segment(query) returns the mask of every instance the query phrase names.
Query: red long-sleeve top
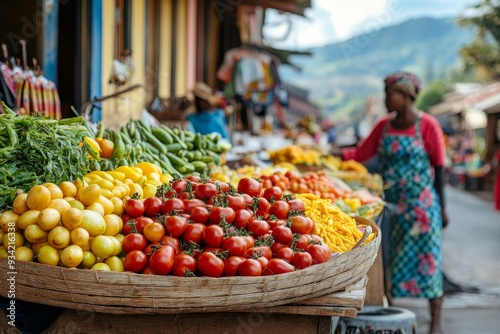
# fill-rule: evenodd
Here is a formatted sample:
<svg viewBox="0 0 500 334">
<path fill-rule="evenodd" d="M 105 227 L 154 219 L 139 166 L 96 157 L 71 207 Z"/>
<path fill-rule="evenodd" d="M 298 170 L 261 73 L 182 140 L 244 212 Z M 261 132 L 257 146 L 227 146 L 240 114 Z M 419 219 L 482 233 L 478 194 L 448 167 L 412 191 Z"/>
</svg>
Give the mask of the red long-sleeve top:
<svg viewBox="0 0 500 334">
<path fill-rule="evenodd" d="M 420 125 L 422 138 L 425 150 L 429 157 L 432 166 L 437 167 L 445 167 L 445 143 L 442 129 L 438 121 L 432 116 L 428 114 L 423 114 Z M 361 142 L 357 148 L 347 148 L 342 151 L 344 160 L 348 160 L 352 159 L 361 162 L 367 161 L 377 154 L 382 137 L 384 128 L 391 117 L 390 115 L 385 117 L 375 126 L 370 135 Z M 414 125 L 406 129 L 395 129 L 389 124 L 386 134 L 396 134 L 401 135 L 416 136 L 416 129 Z"/>
</svg>

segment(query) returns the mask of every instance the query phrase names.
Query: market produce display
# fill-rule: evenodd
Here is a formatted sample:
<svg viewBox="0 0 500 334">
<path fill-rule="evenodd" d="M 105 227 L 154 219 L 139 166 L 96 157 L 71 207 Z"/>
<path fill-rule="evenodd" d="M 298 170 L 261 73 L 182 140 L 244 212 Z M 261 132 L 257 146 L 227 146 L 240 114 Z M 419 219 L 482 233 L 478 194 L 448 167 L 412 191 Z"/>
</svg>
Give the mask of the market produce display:
<svg viewBox="0 0 500 334">
<path fill-rule="evenodd" d="M 111 170 L 118 166 L 134 165 L 144 161 L 156 164 L 161 167 L 162 172 L 178 176 L 200 175 L 207 171 L 210 165 L 221 166 L 221 155 L 229 150 L 232 145 L 220 141 L 220 134 L 201 135 L 200 133 L 194 133 L 177 128 L 173 128 L 163 125 L 156 127 L 149 127 L 140 120 L 135 120 L 129 122 L 118 131 L 103 128 L 99 123 L 96 139 L 100 146 L 103 153 L 99 165 L 94 168 L 101 170 Z"/>
<path fill-rule="evenodd" d="M 51 183 L 36 186 L 16 197 L 12 210 L 0 214 L 0 225 L 4 233 L 0 256 L 9 257 L 8 244 L 14 242 L 16 259 L 22 261 L 37 261 L 45 264 L 88 269 L 182 276 L 251 276 L 270 275 L 290 272 L 328 261 L 332 255 L 349 251 L 362 235 L 346 214 L 312 194 L 296 198 L 287 194 L 279 187 L 262 188 L 264 184 L 252 178 L 241 178 L 236 189 L 224 182 L 203 180 L 199 177 L 173 178 L 162 173 L 158 166 L 145 162 L 133 167 L 122 166 L 113 171 L 93 171 L 83 177 L 83 181 L 63 182 L 58 186 Z M 13 234 L 5 234 L 13 225 L 17 231 Z M 328 226 L 328 222 L 335 221 L 335 225 Z M 156 191 L 149 191 L 148 186 Z"/>
<path fill-rule="evenodd" d="M 13 203 L 13 208 L 0 214 L 0 226 L 2 230 L 3 245 L 0 249 L 0 256 L 5 257 L 12 248 L 8 245 L 15 245 L 15 259 L 22 261 L 32 261 L 36 258 L 39 263 L 62 266 L 123 271 L 123 262 L 117 257 L 121 252 L 123 222 L 120 216 L 124 213 L 124 199 L 132 195 L 142 198 L 154 197 L 157 186 L 173 179 L 170 175 L 161 174 L 160 167 L 144 162 L 132 167 L 120 167 L 113 171 L 104 172 L 100 171 L 91 172 L 75 182 L 63 181 L 59 186 L 53 183 L 46 183 L 32 187 L 28 192 L 17 195 Z M 14 228 L 16 233 L 6 234 L 10 228 Z M 155 192 L 149 193 L 151 186 Z"/>
<path fill-rule="evenodd" d="M 36 184 L 42 184 L 48 182 L 58 184 L 66 180 L 75 180 L 82 177 L 88 172 L 95 161 L 89 157 L 99 158 L 98 146 L 92 147 L 93 143 L 91 130 L 87 127 L 83 117 L 55 120 L 38 115 L 28 116 L 17 115 L 4 105 L 5 114 L 0 114 L 0 177 L 2 181 L 0 185 L 0 210 L 10 206 L 18 190 L 27 191 Z"/>
</svg>

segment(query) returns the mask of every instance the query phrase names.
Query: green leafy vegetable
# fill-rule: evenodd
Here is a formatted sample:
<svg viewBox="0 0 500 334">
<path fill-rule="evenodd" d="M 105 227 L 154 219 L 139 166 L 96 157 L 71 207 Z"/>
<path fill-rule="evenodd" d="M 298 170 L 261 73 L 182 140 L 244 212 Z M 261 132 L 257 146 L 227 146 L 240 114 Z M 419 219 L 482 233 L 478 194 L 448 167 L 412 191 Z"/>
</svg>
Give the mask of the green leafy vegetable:
<svg viewBox="0 0 500 334">
<path fill-rule="evenodd" d="M 88 134 L 88 130 L 84 125 L 81 117 L 57 121 L 39 115 L 29 116 L 18 116 L 4 107 L 7 113 L 0 116 L 0 211 L 7 209 L 12 203 L 17 191 L 27 191 L 34 185 L 49 182 L 59 184 L 63 181 L 73 181 L 82 177 L 89 172 L 92 161 L 88 159 L 88 145 L 79 146 L 83 139 Z"/>
</svg>

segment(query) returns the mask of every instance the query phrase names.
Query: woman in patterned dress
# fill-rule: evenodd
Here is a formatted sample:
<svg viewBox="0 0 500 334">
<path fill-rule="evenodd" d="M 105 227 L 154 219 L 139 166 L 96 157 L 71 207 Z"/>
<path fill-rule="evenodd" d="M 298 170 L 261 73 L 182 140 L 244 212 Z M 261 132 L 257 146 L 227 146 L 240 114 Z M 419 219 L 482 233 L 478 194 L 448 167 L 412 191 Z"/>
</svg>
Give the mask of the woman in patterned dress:
<svg viewBox="0 0 500 334">
<path fill-rule="evenodd" d="M 413 74 L 405 72 L 397 72 L 385 78 L 385 102 L 389 115 L 381 120 L 375 127 L 372 132 L 355 150 L 343 150 L 343 159 L 354 159 L 361 162 L 367 161 L 378 153 L 381 164 L 381 171 L 384 182 L 385 198 L 392 211 L 391 220 L 389 278 L 389 295 L 394 298 L 401 297 L 425 298 L 429 300 L 431 315 L 430 333 L 442 333 L 441 324 L 441 312 L 443 296 L 442 255 L 442 230 L 448 223 L 443 195 L 445 156 L 445 147 L 442 129 L 435 118 L 416 109 L 413 104 L 421 88 L 420 80 Z"/>
</svg>

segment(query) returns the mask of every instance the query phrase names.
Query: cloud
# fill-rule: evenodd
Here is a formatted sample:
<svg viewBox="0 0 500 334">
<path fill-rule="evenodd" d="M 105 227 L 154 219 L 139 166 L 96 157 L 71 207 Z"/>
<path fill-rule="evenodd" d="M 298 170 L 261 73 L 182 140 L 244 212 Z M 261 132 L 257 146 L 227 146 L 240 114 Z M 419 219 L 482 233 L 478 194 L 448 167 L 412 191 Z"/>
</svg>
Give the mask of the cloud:
<svg viewBox="0 0 500 334">
<path fill-rule="evenodd" d="M 292 26 L 288 39 L 283 42 L 273 42 L 273 46 L 301 49 L 315 46 L 319 46 L 347 39 L 353 36 L 371 31 L 412 18 L 425 16 L 438 17 L 446 17 L 459 15 L 469 6 L 476 4 L 479 0 L 312 0 L 312 8 L 306 10 L 306 18 L 290 15 Z M 264 34 L 273 38 L 283 36 L 287 25 L 265 27 Z M 275 11 L 267 10 L 267 21 L 283 20 L 284 16 Z"/>
</svg>

